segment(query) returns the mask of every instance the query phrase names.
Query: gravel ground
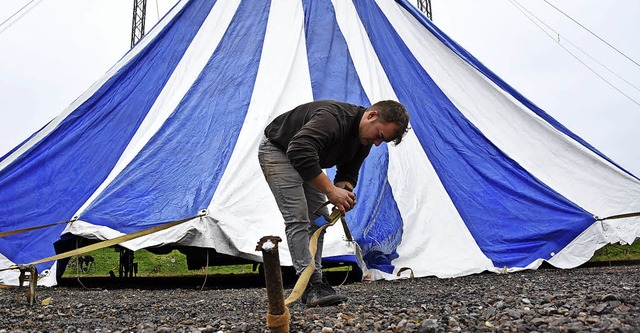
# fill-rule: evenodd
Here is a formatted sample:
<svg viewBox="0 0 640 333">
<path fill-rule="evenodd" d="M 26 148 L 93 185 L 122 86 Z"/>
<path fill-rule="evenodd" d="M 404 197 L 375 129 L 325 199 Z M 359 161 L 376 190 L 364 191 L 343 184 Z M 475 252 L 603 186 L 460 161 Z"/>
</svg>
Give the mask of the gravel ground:
<svg viewBox="0 0 640 333">
<path fill-rule="evenodd" d="M 455 332 L 486 331 L 591 332 L 595 331 L 640 332 L 640 266 L 576 268 L 571 270 L 545 269 L 507 274 L 480 274 L 452 279 L 424 278 L 394 281 L 357 282 L 335 287 L 339 292 L 349 297 L 348 303 L 328 308 L 307 308 L 298 302 L 290 306 L 292 332 Z M 113 288 L 109 286 L 86 288 L 63 286 L 48 288 L 38 288 L 36 306 L 26 305 L 26 293 L 17 294 L 16 288 L 0 289 L 0 332 L 266 332 L 266 289 L 258 286 L 238 288 L 210 287 L 200 290 L 200 286 L 152 288 L 146 287 Z M 42 305 L 42 301 L 50 297 L 50 305 Z"/>
</svg>

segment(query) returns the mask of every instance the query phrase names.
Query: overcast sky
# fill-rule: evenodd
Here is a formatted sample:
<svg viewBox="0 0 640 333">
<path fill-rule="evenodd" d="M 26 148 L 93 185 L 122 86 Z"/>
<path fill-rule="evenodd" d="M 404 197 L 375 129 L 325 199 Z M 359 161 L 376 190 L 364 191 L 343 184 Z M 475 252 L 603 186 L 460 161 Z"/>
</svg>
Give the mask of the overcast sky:
<svg viewBox="0 0 640 333">
<path fill-rule="evenodd" d="M 640 118 L 640 67 L 627 59 L 551 6 L 555 6 L 636 62 L 640 64 L 640 0 L 591 0 L 516 0 L 522 6 L 542 20 L 538 24 L 555 37 L 551 39 L 515 7 L 514 0 L 432 0 L 434 23 L 503 79 L 526 97 L 620 165 L 640 177 L 640 151 L 638 147 Z M 133 0 L 34 0 L 22 17 L 17 16 L 0 26 L 0 157 L 60 113 L 113 65 L 129 49 Z M 147 5 L 147 31 L 177 0 L 148 0 Z M 7 19 L 31 0 L 14 0 L 0 2 L 0 23 Z M 614 89 L 563 49 L 560 43 L 614 85 Z M 589 55 L 633 85 L 628 84 L 592 60 Z M 616 90 L 620 90 L 635 102 Z"/>
</svg>

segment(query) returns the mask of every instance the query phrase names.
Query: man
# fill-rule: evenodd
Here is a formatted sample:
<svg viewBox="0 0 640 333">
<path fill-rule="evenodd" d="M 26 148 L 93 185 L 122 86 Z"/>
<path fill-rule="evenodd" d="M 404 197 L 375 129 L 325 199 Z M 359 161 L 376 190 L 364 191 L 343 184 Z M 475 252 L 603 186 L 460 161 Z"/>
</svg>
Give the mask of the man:
<svg viewBox="0 0 640 333">
<path fill-rule="evenodd" d="M 299 274 L 310 264 L 312 259 L 308 248 L 310 236 L 319 228 L 314 221 L 319 218 L 328 218 L 329 212 L 327 206 L 317 211 L 328 199 L 343 215 L 356 205 L 356 197 L 352 190 L 356 186 L 360 167 L 373 145 L 379 146 L 383 141 L 399 144 L 408 129 L 409 116 L 403 105 L 394 101 L 381 101 L 368 108 L 336 101 L 325 100 L 303 104 L 275 118 L 265 129 L 265 137 L 259 146 L 259 159 L 264 174 L 285 221 L 285 231 L 295 271 Z M 315 270 L 301 299 L 308 307 L 334 305 L 346 301 L 346 297 L 337 294 L 323 277 L 321 267 L 323 233 L 318 240 L 317 252 L 315 256 Z M 336 166 L 334 184 L 321 169 Z"/>
</svg>

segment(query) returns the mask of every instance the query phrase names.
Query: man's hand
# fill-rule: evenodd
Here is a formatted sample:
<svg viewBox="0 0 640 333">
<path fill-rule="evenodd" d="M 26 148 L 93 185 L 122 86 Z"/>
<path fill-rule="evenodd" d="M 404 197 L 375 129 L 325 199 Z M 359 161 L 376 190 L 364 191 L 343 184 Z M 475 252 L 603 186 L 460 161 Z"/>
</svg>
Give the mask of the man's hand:
<svg viewBox="0 0 640 333">
<path fill-rule="evenodd" d="M 309 181 L 310 184 L 325 194 L 330 202 L 344 215 L 348 211 L 352 209 L 356 202 L 355 197 L 356 199 L 355 193 L 338 186 L 338 184 L 343 184 L 340 186 L 346 186 L 344 183 L 348 184 L 348 187 L 353 188 L 349 182 L 339 182 L 335 185 L 331 183 L 330 179 L 324 173 L 320 173 L 319 175 Z"/>
<path fill-rule="evenodd" d="M 356 197 L 355 193 L 336 186 L 334 186 L 332 190 L 328 193 L 326 193 L 327 197 L 331 203 L 335 205 L 338 210 L 344 215 L 355 206 L 356 202 Z"/>
<path fill-rule="evenodd" d="M 341 181 L 334 184 L 336 185 L 334 186 L 345 189 L 351 192 L 353 192 L 354 186 L 349 182 L 345 181 Z"/>
</svg>

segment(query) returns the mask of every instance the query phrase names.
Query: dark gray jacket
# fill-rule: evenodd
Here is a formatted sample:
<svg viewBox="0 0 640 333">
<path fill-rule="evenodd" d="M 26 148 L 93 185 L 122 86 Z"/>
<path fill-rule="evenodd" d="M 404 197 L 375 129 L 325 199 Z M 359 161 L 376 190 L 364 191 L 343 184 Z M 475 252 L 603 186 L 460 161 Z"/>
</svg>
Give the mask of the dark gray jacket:
<svg viewBox="0 0 640 333">
<path fill-rule="evenodd" d="M 359 123 L 366 109 L 364 107 L 336 101 L 322 100 L 301 105 L 275 118 L 265 129 L 265 135 L 275 145 L 285 151 L 292 165 L 305 181 L 309 180 L 317 176 L 322 172 L 322 168 L 328 168 L 336 166 L 336 174 L 334 182 L 347 181 L 356 186 L 360 166 L 371 149 L 371 145 L 361 145 L 359 138 Z"/>
</svg>

